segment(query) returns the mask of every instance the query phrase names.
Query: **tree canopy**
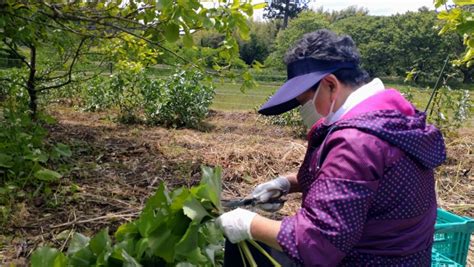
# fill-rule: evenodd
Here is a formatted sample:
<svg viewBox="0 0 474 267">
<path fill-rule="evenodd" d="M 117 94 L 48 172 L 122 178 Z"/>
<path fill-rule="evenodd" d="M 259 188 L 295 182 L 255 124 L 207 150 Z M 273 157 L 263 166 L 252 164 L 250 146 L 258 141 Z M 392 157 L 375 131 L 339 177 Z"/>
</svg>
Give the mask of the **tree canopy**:
<svg viewBox="0 0 474 267">
<path fill-rule="evenodd" d="M 157 62 L 192 65 L 199 68 L 203 66 L 201 60 L 182 57 L 177 50 L 195 48 L 192 35 L 197 31 L 210 28 L 224 35 L 224 39 L 218 46 L 215 69 L 220 70 L 223 63 L 226 70 L 232 66 L 232 60 L 239 51 L 235 33 L 245 40 L 249 38 L 248 16 L 253 15 L 253 7 L 249 2 L 236 0 L 231 3 L 212 8 L 204 8 L 198 0 L 184 1 L 139 1 L 131 0 L 124 4 L 119 0 L 103 2 L 77 1 L 68 2 L 46 1 L 3 1 L 0 5 L 0 37 L 2 49 L 19 58 L 27 71 L 22 74 L 20 85 L 26 88 L 30 97 L 30 108 L 35 114 L 37 94 L 50 89 L 60 88 L 74 81 L 77 62 L 86 58 L 91 59 L 98 67 L 112 55 L 125 54 L 130 51 L 142 53 L 141 59 L 149 60 L 145 64 Z M 40 61 L 39 57 L 44 56 L 45 51 L 52 51 L 57 60 Z M 10 78 L 1 78 L 0 83 L 19 83 Z M 119 51 L 110 46 L 112 42 L 125 49 Z M 111 49 L 118 53 L 112 53 L 106 49 Z"/>
</svg>

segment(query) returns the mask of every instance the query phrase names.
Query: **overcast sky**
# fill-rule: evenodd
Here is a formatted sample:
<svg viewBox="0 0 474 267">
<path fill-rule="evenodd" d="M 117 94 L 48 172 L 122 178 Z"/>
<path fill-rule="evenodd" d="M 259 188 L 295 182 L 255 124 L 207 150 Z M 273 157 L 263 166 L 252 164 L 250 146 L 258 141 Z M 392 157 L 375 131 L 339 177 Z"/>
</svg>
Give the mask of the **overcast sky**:
<svg viewBox="0 0 474 267">
<path fill-rule="evenodd" d="M 390 15 L 398 13 L 403 13 L 407 11 L 414 11 L 418 10 L 421 6 L 426 6 L 430 9 L 434 9 L 433 0 L 358 0 L 354 1 L 334 0 L 317 0 L 309 4 L 313 7 L 318 8 L 322 6 L 326 10 L 340 10 L 352 5 L 368 8 L 370 15 Z"/>
<path fill-rule="evenodd" d="M 430 9 L 434 9 L 433 0 L 355 0 L 351 1 L 343 0 L 311 0 L 311 3 L 309 5 L 312 9 L 316 9 L 322 7 L 326 10 L 340 10 L 346 8 L 350 6 L 355 5 L 359 7 L 364 7 L 368 9 L 370 15 L 380 15 L 387 16 L 398 13 L 404 13 L 407 11 L 415 11 L 424 6 L 428 7 Z M 262 15 L 263 10 L 256 10 L 254 16 L 258 20 Z M 254 0 L 253 3 L 259 2 L 263 2 L 263 0 Z"/>
</svg>

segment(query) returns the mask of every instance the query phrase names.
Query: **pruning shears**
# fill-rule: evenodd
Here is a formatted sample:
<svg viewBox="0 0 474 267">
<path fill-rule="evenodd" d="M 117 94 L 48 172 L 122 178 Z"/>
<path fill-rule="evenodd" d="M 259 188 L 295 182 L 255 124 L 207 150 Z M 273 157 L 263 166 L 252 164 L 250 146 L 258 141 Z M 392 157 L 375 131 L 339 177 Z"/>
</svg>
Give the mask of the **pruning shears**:
<svg viewBox="0 0 474 267">
<path fill-rule="evenodd" d="M 268 204 L 277 204 L 282 205 L 279 207 L 283 206 L 286 200 L 285 199 L 275 198 L 271 199 L 266 202 L 261 201 L 256 198 L 244 198 L 242 199 L 236 199 L 222 200 L 222 204 L 224 207 L 231 208 L 235 208 L 245 206 L 254 206 Z"/>
</svg>

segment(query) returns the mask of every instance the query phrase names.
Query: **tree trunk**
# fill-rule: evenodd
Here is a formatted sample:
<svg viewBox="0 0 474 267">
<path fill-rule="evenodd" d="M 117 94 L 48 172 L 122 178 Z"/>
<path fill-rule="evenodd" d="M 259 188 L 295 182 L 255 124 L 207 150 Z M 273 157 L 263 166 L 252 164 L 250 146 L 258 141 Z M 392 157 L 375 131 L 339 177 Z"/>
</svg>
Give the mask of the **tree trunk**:
<svg viewBox="0 0 474 267">
<path fill-rule="evenodd" d="M 466 84 L 470 84 L 474 83 L 474 68 L 472 67 L 469 68 L 465 66 L 464 66 L 460 68 L 460 70 L 463 74 L 463 83 Z"/>
<path fill-rule="evenodd" d="M 29 101 L 29 107 L 31 112 L 31 116 L 34 120 L 35 119 L 37 114 L 37 94 L 35 82 L 36 68 L 36 48 L 33 44 L 30 47 L 30 66 L 29 77 L 27 83 L 27 89 L 29 96 L 30 100 Z"/>
<path fill-rule="evenodd" d="M 283 29 L 286 29 L 288 24 L 289 14 L 289 8 L 290 0 L 285 0 L 285 7 L 284 14 Z"/>
</svg>

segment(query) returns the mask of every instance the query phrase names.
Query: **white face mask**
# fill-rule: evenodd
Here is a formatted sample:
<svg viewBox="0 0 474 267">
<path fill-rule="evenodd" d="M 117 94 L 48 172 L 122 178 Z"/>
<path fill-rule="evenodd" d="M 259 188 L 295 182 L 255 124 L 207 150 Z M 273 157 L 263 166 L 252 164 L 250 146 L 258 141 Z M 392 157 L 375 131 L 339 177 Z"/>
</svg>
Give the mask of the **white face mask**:
<svg viewBox="0 0 474 267">
<path fill-rule="evenodd" d="M 300 114 L 302 118 L 304 125 L 309 129 L 311 129 L 314 124 L 321 118 L 325 117 L 325 119 L 323 123 L 327 125 L 331 123 L 331 119 L 334 115 L 335 114 L 334 110 L 335 100 L 333 100 L 330 106 L 330 108 L 329 113 L 325 116 L 319 113 L 316 109 L 315 105 L 315 101 L 320 90 L 321 86 L 321 84 L 320 84 L 317 89 L 312 99 L 307 101 L 305 104 L 300 107 Z"/>
<path fill-rule="evenodd" d="M 328 114 L 325 118 L 324 122 L 322 122 L 326 125 L 328 125 L 334 122 L 332 122 L 332 117 L 333 117 L 335 113 L 333 109 L 334 109 L 334 106 L 336 101 L 335 100 L 331 102 L 330 109 Z"/>
<path fill-rule="evenodd" d="M 311 129 L 314 124 L 321 118 L 324 116 L 320 114 L 316 111 L 315 102 L 317 96 L 320 89 L 319 85 L 312 99 L 307 101 L 305 104 L 300 107 L 300 114 L 302 118 L 304 125 L 309 129 Z"/>
</svg>

